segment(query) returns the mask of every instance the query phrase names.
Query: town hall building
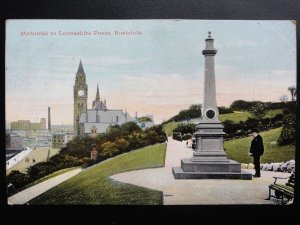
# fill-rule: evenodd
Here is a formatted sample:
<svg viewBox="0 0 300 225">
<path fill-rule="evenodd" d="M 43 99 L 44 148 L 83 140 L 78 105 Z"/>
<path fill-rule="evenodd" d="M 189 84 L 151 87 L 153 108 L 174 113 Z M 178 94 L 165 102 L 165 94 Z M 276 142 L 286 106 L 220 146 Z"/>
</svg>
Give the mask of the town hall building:
<svg viewBox="0 0 300 225">
<path fill-rule="evenodd" d="M 86 136 L 95 136 L 101 133 L 105 133 L 110 126 L 115 125 L 121 125 L 127 122 L 131 121 L 135 121 L 135 118 L 130 117 L 130 116 L 126 110 L 116 109 L 108 109 L 106 105 L 106 100 L 100 98 L 98 83 L 97 86 L 97 91 L 95 100 L 93 100 L 92 105 L 92 109 L 87 109 L 88 89 L 86 82 L 86 75 L 83 68 L 82 62 L 80 61 L 77 73 L 76 74 L 74 89 L 74 129 L 75 135 Z"/>
</svg>

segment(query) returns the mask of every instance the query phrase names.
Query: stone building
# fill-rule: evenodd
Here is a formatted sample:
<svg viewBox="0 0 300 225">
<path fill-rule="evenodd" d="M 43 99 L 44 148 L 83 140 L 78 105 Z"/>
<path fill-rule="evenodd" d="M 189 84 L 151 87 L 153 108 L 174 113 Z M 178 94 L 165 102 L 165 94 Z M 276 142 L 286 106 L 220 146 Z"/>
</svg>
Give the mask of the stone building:
<svg viewBox="0 0 300 225">
<path fill-rule="evenodd" d="M 58 132 L 53 134 L 52 135 L 52 147 L 54 148 L 58 148 L 65 147 L 68 142 L 73 139 L 74 135 L 73 133 L 68 133 Z"/>
<path fill-rule="evenodd" d="M 52 147 L 55 148 L 60 148 L 64 146 L 64 133 L 56 133 L 52 135 Z"/>
<path fill-rule="evenodd" d="M 46 129 L 46 120 L 45 118 L 41 118 L 39 123 L 31 123 L 30 120 L 20 120 L 11 122 L 11 130 L 25 130 L 25 131 L 29 130 L 42 129 Z"/>
<path fill-rule="evenodd" d="M 106 100 L 100 98 L 99 88 L 97 83 L 97 88 L 96 97 L 92 104 L 92 109 L 87 109 L 88 87 L 86 83 L 86 77 L 81 60 L 76 75 L 75 79 L 74 92 L 74 131 L 75 135 L 86 136 L 95 136 L 98 134 L 106 132 L 107 128 L 112 125 L 121 125 L 127 122 L 135 120 L 131 118 L 127 111 L 124 111 L 120 109 L 108 109 L 106 104 Z"/>
</svg>

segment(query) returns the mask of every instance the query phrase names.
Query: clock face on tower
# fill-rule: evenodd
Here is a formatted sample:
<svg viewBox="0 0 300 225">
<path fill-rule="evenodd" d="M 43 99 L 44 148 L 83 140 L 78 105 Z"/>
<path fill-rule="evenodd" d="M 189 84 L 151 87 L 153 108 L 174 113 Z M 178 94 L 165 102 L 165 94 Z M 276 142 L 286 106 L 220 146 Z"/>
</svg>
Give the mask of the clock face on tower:
<svg viewBox="0 0 300 225">
<path fill-rule="evenodd" d="M 84 95 L 84 91 L 83 90 L 79 90 L 78 93 L 79 96 L 83 96 Z"/>
</svg>

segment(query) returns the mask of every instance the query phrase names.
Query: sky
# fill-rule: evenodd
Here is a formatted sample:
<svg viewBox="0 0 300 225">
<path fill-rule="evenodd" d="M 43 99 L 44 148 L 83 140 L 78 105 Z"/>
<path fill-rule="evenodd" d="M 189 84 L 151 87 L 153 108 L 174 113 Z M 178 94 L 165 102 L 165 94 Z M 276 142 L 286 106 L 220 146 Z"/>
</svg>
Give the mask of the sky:
<svg viewBox="0 0 300 225">
<path fill-rule="evenodd" d="M 216 92 L 218 106 L 229 106 L 234 101 L 240 99 L 250 101 L 254 100 L 278 102 L 283 95 L 290 97 L 288 87 L 296 84 L 296 28 L 294 22 L 288 21 L 180 20 L 6 20 L 6 71 L 5 98 L 6 122 L 27 119 L 37 123 L 42 117 L 47 119 L 47 110 L 50 105 L 52 124 L 73 124 L 73 86 L 80 59 L 85 70 L 88 89 L 88 108 L 92 107 L 92 102 L 95 98 L 97 83 L 99 84 L 100 98 L 106 98 L 108 109 L 126 109 L 131 116 L 152 114 L 156 124 L 166 120 L 193 104 L 201 104 L 203 100 L 204 66 L 204 57 L 202 53 L 209 30 L 211 31 L 215 47 L 218 51 L 215 57 Z M 90 35 L 62 35 L 67 32 L 80 32 L 90 32 Z M 115 35 L 115 32 L 132 31 L 140 35 Z M 22 32 L 44 32 L 48 35 L 22 35 Z M 112 35 L 97 35 L 102 32 L 110 32 Z"/>
</svg>

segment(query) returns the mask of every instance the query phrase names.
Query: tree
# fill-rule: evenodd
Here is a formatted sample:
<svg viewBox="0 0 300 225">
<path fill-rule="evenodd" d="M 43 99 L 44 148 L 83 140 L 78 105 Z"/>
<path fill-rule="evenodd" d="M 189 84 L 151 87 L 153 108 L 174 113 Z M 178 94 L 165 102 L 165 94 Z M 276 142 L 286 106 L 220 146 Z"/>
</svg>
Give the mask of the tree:
<svg viewBox="0 0 300 225">
<path fill-rule="evenodd" d="M 262 102 L 257 102 L 252 108 L 251 106 L 250 113 L 260 121 L 261 121 L 264 116 L 266 115 L 267 111 L 265 104 L 261 103 Z"/>
<path fill-rule="evenodd" d="M 250 102 L 242 100 L 238 100 L 234 101 L 230 106 L 230 109 L 234 111 L 244 111 L 249 110 L 252 106 L 256 104 L 258 102 Z"/>
<path fill-rule="evenodd" d="M 289 87 L 288 88 L 289 92 L 290 91 L 292 99 L 293 102 L 295 99 L 296 87 L 295 86 L 291 86 Z"/>
</svg>

